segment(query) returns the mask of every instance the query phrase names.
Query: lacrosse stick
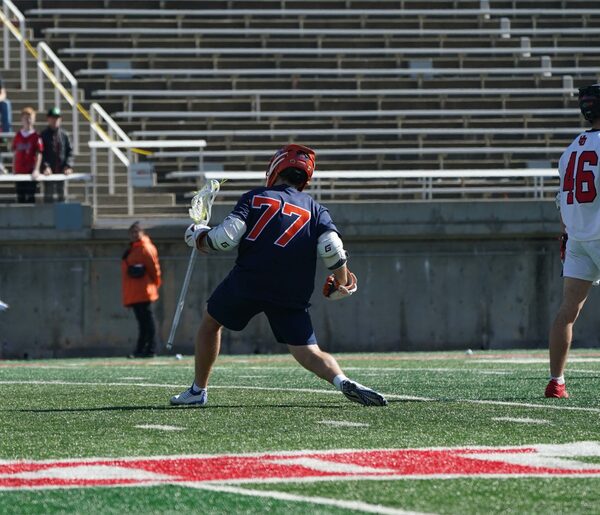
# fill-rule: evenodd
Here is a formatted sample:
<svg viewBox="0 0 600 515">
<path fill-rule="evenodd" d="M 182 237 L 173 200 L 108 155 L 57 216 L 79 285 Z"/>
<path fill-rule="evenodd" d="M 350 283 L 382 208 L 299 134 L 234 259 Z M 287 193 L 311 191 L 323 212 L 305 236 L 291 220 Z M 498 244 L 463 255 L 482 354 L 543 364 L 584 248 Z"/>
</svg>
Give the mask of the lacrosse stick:
<svg viewBox="0 0 600 515">
<path fill-rule="evenodd" d="M 220 183 L 212 178 L 201 190 L 196 193 L 192 199 L 189 211 L 189 216 L 195 224 L 200 224 L 207 225 L 211 216 L 212 205 L 220 187 Z M 182 287 L 179 297 L 176 309 L 166 347 L 170 351 L 173 347 L 174 336 L 176 332 L 184 305 L 185 299 L 191 278 L 198 251 L 193 247 Z"/>
</svg>

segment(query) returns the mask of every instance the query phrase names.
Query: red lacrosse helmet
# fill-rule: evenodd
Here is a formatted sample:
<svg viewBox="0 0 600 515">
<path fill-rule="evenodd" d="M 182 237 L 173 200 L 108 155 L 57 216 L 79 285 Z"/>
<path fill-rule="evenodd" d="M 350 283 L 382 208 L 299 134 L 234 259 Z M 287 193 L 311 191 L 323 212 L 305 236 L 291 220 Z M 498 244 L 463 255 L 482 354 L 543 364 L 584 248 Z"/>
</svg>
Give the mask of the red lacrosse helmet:
<svg viewBox="0 0 600 515">
<path fill-rule="evenodd" d="M 306 173 L 307 179 L 297 190 L 302 191 L 310 181 L 314 172 L 315 162 L 315 153 L 311 148 L 296 144 L 291 144 L 281 148 L 274 154 L 269 163 L 266 174 L 267 182 L 267 187 L 271 186 L 276 182 L 277 178 L 282 171 L 291 168 L 297 169 Z"/>
</svg>

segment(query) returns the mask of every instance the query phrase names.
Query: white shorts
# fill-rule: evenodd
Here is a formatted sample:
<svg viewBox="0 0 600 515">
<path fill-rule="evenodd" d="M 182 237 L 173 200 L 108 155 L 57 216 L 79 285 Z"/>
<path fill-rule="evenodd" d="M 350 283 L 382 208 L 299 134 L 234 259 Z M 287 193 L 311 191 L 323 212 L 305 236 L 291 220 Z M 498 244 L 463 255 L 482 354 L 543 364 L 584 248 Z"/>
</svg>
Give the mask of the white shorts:
<svg viewBox="0 0 600 515">
<path fill-rule="evenodd" d="M 600 279 L 600 240 L 583 241 L 579 241 L 568 239 L 564 265 L 563 266 L 563 276 L 573 278 L 595 282 Z"/>
</svg>

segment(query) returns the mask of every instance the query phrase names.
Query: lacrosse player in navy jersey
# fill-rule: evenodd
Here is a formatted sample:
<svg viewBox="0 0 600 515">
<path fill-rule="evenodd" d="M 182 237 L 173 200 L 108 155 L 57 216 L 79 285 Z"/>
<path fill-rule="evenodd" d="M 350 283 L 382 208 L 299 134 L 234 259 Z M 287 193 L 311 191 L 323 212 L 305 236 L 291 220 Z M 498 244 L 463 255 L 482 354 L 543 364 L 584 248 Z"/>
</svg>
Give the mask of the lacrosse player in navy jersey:
<svg viewBox="0 0 600 515">
<path fill-rule="evenodd" d="M 315 151 L 301 145 L 291 144 L 278 150 L 270 161 L 266 175 L 266 186 L 249 191 L 241 197 L 234 209 L 221 224 L 213 228 L 202 225 L 192 225 L 185 231 L 186 244 L 205 254 L 239 249 L 235 266 L 210 297 L 195 341 L 195 380 L 191 387 L 169 401 L 174 405 L 206 406 L 208 380 L 213 365 L 219 353 L 222 326 L 238 332 L 242 330 L 255 315 L 265 313 L 277 342 L 286 344 L 291 354 L 302 366 L 335 386 L 350 400 L 368 406 L 384 406 L 388 403 L 382 395 L 346 377 L 333 357 L 319 349 L 308 310 L 310 298 L 314 289 L 317 254 L 332 273 L 326 280 L 323 293 L 330 300 L 345 299 L 357 291 L 356 276 L 347 269 L 347 257 L 340 235 L 327 210 L 302 191 L 314 175 Z"/>
</svg>

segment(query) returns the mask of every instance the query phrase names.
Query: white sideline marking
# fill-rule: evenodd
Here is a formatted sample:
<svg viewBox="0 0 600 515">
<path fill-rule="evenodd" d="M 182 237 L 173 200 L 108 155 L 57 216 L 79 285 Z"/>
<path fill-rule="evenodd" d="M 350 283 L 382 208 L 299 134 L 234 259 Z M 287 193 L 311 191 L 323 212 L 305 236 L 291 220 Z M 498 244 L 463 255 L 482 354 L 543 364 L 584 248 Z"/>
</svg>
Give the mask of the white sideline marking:
<svg viewBox="0 0 600 515">
<path fill-rule="evenodd" d="M 524 423 L 525 424 L 550 424 L 551 422 L 547 420 L 541 419 L 524 418 L 502 417 L 495 417 L 490 420 L 504 422 Z"/>
<path fill-rule="evenodd" d="M 327 420 L 323 420 L 318 422 L 320 424 L 342 427 L 369 427 L 369 424 L 365 423 L 362 423 L 346 421 Z"/>
<path fill-rule="evenodd" d="M 346 366 L 342 370 L 349 371 L 365 371 L 360 375 L 380 375 L 380 372 L 420 372 L 424 371 L 441 372 L 459 372 L 482 373 L 488 373 L 488 372 L 508 374 L 514 373 L 514 371 L 505 369 L 483 370 L 479 370 L 475 368 L 455 367 L 405 367 L 401 366 L 393 367 L 374 367 Z M 279 366 L 275 367 L 263 366 L 252 366 L 250 367 L 244 367 L 244 370 L 250 370 L 289 371 L 305 373 L 305 371 L 297 366 Z M 214 370 L 229 371 L 234 371 L 238 369 L 227 366 L 217 366 Z M 479 360 L 475 364 L 485 363 L 490 360 Z"/>
<path fill-rule="evenodd" d="M 548 364 L 548 358 L 513 358 L 515 359 L 507 358 L 496 358 L 492 359 L 480 358 L 475 358 L 472 360 L 481 363 L 488 363 L 511 364 Z M 593 363 L 600 362 L 600 358 L 580 358 L 574 357 L 567 360 L 571 363 Z"/>
<path fill-rule="evenodd" d="M 512 406 L 526 408 L 534 408 L 573 411 L 578 411 L 594 413 L 600 413 L 600 408 L 593 408 L 572 406 L 551 403 L 543 404 L 524 403 L 504 401 L 465 399 L 446 399 L 406 395 L 388 394 L 383 394 L 387 399 L 392 399 L 412 401 L 435 402 L 443 400 L 449 402 L 493 405 L 504 406 Z M 0 384 L 39 385 L 100 386 L 129 386 L 142 387 L 173 388 L 173 389 L 190 387 L 187 385 L 182 385 L 146 383 L 120 383 L 116 382 L 106 383 L 75 382 L 63 381 L 48 381 L 32 380 L 28 381 L 18 380 L 2 380 Z M 331 390 L 300 388 L 278 388 L 274 387 L 240 386 L 223 385 L 221 386 L 210 386 L 211 389 L 241 389 L 286 392 L 314 393 L 318 394 L 339 395 L 339 391 Z"/>
<path fill-rule="evenodd" d="M 451 372 L 467 372 L 480 373 L 487 370 L 479 370 L 474 368 L 458 367 L 343 367 L 344 370 L 359 371 L 374 371 L 372 372 L 385 371 L 408 372 L 414 371 Z M 501 370 L 495 369 L 492 371 L 499 371 L 508 373 L 512 373 L 512 371 L 504 369 Z M 487 361 L 482 360 L 477 362 L 477 364 L 484 363 Z"/>
<path fill-rule="evenodd" d="M 163 425 L 143 424 L 145 425 L 138 425 L 134 426 L 137 428 L 144 429 L 151 429 L 169 431 L 178 431 L 185 430 L 185 428 L 177 426 Z"/>
<path fill-rule="evenodd" d="M 166 480 L 171 478 L 171 476 L 155 473 L 139 469 L 134 469 L 105 464 L 98 465 L 84 465 L 69 467 L 53 467 L 35 471 L 15 473 L 0 474 L 0 477 L 7 478 L 15 478 L 31 480 L 40 479 L 90 480 L 116 480 L 120 479 L 141 480 Z"/>
<path fill-rule="evenodd" d="M 484 404 L 504 406 L 511 406 L 527 408 L 535 408 L 560 410 L 575 411 L 580 411 L 596 413 L 600 413 L 600 408 L 592 408 L 569 406 L 549 403 L 547 404 L 520 403 L 516 402 L 502 401 L 483 400 L 461 399 L 455 399 L 454 402 L 461 402 L 477 404 Z"/>
<path fill-rule="evenodd" d="M 348 501 L 319 497 L 314 497 L 304 496 L 276 491 L 264 491 L 223 485 L 222 486 L 193 483 L 178 483 L 178 484 L 204 490 L 250 496 L 255 497 L 270 498 L 278 500 L 300 502 L 338 507 L 368 513 L 374 513 L 388 515 L 419 515 L 419 512 L 408 511 L 379 505 L 371 504 L 360 501 Z"/>
<path fill-rule="evenodd" d="M 563 444 L 539 444 L 535 446 L 538 452 L 546 456 L 579 457 L 577 456 L 594 457 L 600 457 L 600 444 L 595 441 L 582 441 Z"/>
<path fill-rule="evenodd" d="M 0 382 L 0 384 L 45 385 L 62 385 L 85 386 L 128 386 L 145 387 L 168 388 L 185 388 L 190 386 L 180 384 L 176 385 L 172 384 L 140 383 L 121 383 L 115 382 L 105 383 L 73 382 L 56 380 L 50 381 L 32 380 L 26 381 L 6 380 Z M 340 395 L 339 391 L 333 389 L 329 390 L 302 388 L 288 388 L 266 387 L 238 385 L 224 385 L 218 386 L 209 386 L 210 389 L 247 389 L 269 391 L 311 393 Z M 393 399 L 404 400 L 427 401 L 434 401 L 437 399 L 417 396 L 389 394 L 384 396 Z"/>
<path fill-rule="evenodd" d="M 572 471 L 573 470 L 598 470 L 598 465 L 594 463 L 588 463 L 574 460 L 564 459 L 560 457 L 546 456 L 540 454 L 524 453 L 503 453 L 500 459 L 498 456 L 492 457 L 488 454 L 476 454 L 470 453 L 462 456 L 483 461 L 496 461 L 500 460 L 503 462 L 515 465 L 528 466 L 539 468 L 547 468 Z"/>
<path fill-rule="evenodd" d="M 535 448 L 537 452 L 545 456 L 572 457 L 582 456 L 589 457 L 600 457 L 600 442 L 594 441 L 579 441 L 561 444 L 531 444 L 498 446 L 482 445 L 471 445 L 444 447 L 440 446 L 405 448 L 397 447 L 378 449 L 389 451 L 452 451 L 456 450 L 495 451 Z M 218 453 L 184 454 L 141 456 L 126 456 L 118 457 L 119 461 L 124 462 L 144 460 L 155 461 L 178 459 L 198 458 L 247 457 L 277 457 L 304 456 L 308 454 L 331 455 L 338 455 L 342 453 L 371 452 L 374 448 L 354 448 L 320 449 L 314 448 L 297 450 L 271 451 L 232 453 Z M 57 464 L 62 463 L 71 464 L 75 461 L 79 463 L 90 463 L 96 465 L 98 461 L 116 459 L 103 456 L 70 458 L 31 460 L 26 459 L 21 461 L 42 464 Z M 0 459 L 0 465 L 7 465 L 14 464 L 14 460 L 8 459 Z M 489 477 L 515 477 L 510 474 L 495 474 Z M 407 477 L 415 478 L 422 477 L 441 477 L 433 473 L 431 476 L 416 475 Z M 259 481 L 279 480 L 282 478 L 264 478 Z M 253 478 L 238 481 L 246 482 L 257 481 Z M 292 481 L 299 481 L 303 478 L 288 478 Z M 238 480 L 226 480 L 225 482 L 229 484 Z M 359 479 L 367 479 L 374 476 L 366 476 Z M 549 477 L 544 472 L 541 477 Z M 342 479 L 341 477 L 334 480 Z"/>
</svg>

